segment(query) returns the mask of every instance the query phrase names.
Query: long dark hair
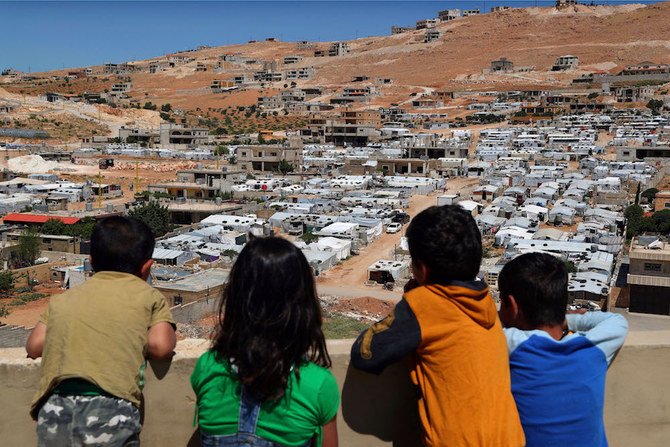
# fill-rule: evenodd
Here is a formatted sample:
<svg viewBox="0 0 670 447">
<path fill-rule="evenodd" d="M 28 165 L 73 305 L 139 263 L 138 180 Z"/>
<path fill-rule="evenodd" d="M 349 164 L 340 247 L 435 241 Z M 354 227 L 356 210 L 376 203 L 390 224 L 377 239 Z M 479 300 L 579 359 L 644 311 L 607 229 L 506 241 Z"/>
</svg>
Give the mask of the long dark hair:
<svg viewBox="0 0 670 447">
<path fill-rule="evenodd" d="M 294 245 L 287 240 L 275 237 L 251 239 L 241 252 L 232 268 L 228 282 L 224 290 L 219 310 L 219 323 L 212 347 L 222 361 L 230 361 L 237 371 L 237 375 L 247 391 L 257 398 L 263 400 L 278 400 L 284 395 L 292 368 L 297 368 L 308 360 L 325 367 L 331 367 L 331 361 L 326 349 L 325 338 L 321 329 L 322 319 L 320 306 L 311 269 L 303 253 Z"/>
</svg>

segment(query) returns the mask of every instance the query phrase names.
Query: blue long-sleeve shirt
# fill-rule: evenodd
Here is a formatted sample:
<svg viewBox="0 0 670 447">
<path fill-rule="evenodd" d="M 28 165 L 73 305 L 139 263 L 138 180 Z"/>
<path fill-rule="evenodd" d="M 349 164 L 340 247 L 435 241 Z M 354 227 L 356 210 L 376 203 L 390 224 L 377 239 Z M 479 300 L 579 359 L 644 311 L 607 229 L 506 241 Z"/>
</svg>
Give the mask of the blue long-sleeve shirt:
<svg viewBox="0 0 670 447">
<path fill-rule="evenodd" d="M 607 447 L 603 418 L 605 379 L 608 366 L 624 342 L 628 329 L 627 319 L 618 314 L 603 312 L 589 312 L 582 315 L 567 315 L 568 329 L 573 332 L 557 341 L 543 330 L 524 331 L 514 328 L 504 328 L 509 348 L 512 389 L 526 437 L 527 447 L 557 447 L 561 446 L 580 447 Z"/>
</svg>

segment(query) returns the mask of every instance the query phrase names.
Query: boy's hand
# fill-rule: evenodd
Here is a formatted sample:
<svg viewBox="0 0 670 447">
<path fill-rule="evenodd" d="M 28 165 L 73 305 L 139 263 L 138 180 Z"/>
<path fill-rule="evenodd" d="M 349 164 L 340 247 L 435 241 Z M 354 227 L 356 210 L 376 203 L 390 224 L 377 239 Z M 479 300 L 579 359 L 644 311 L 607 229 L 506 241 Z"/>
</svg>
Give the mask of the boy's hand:
<svg viewBox="0 0 670 447">
<path fill-rule="evenodd" d="M 38 322 L 36 326 L 33 329 L 27 341 L 26 346 L 26 350 L 28 358 L 36 359 L 42 356 L 43 351 L 46 339 L 46 331 L 47 327 L 43 322 Z"/>
</svg>

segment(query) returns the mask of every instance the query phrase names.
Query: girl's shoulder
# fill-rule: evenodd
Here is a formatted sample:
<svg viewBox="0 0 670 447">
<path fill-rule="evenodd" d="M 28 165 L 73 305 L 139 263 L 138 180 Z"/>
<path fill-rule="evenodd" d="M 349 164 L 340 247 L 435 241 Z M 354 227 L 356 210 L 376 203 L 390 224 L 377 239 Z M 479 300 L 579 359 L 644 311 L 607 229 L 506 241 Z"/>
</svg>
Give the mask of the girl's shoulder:
<svg viewBox="0 0 670 447">
<path fill-rule="evenodd" d="M 219 372 L 223 371 L 230 372 L 231 370 L 230 364 L 228 360 L 221 359 L 221 358 L 215 350 L 209 349 L 202 354 L 198 359 L 196 365 L 196 369 L 215 370 Z"/>
<path fill-rule="evenodd" d="M 310 382 L 317 383 L 321 383 L 325 381 L 330 381 L 335 379 L 330 369 L 321 366 L 315 363 L 311 362 L 306 362 L 301 364 L 299 368 L 300 379 L 307 378 Z"/>
</svg>

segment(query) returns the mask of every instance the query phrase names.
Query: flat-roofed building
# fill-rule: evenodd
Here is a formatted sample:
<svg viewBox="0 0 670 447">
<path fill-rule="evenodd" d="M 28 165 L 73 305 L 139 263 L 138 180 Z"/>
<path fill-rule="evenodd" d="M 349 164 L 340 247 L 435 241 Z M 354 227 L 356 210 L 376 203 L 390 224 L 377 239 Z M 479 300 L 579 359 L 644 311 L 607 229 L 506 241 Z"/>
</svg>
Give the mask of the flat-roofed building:
<svg viewBox="0 0 670 447">
<path fill-rule="evenodd" d="M 636 312 L 670 315 L 670 243 L 656 236 L 640 236 L 632 241 L 629 253 L 630 267 L 627 279 L 630 293 L 629 311 Z"/>
</svg>

